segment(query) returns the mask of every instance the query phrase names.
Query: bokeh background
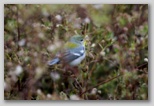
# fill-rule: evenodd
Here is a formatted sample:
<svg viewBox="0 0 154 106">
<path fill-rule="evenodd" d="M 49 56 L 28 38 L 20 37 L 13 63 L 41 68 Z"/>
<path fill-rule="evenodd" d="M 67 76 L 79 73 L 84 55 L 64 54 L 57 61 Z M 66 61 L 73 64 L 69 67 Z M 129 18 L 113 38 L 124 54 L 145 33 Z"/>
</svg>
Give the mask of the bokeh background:
<svg viewBox="0 0 154 106">
<path fill-rule="evenodd" d="M 50 5 L 36 4 L 5 4 L 4 7 L 4 77 L 4 99 L 7 100 L 148 100 L 148 4 L 117 4 L 113 5 L 101 4 L 93 4 L 89 5 L 81 4 L 62 5 L 54 4 Z M 70 73 L 70 69 L 65 72 L 63 65 L 56 65 L 52 67 L 48 67 L 47 62 L 53 58 L 57 51 L 61 50 L 64 44 L 69 38 L 76 34 L 80 34 L 90 41 L 86 45 L 87 54 L 85 59 L 78 67 L 78 72 L 75 76 Z"/>
</svg>

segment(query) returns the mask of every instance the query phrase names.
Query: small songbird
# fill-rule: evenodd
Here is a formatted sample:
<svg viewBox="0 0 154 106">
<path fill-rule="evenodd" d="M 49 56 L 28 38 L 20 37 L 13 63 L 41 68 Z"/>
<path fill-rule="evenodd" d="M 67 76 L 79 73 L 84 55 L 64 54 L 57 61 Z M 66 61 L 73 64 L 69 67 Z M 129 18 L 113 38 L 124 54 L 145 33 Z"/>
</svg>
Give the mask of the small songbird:
<svg viewBox="0 0 154 106">
<path fill-rule="evenodd" d="M 62 52 L 57 53 L 54 59 L 48 62 L 48 65 L 51 66 L 55 64 L 61 63 L 66 65 L 75 66 L 76 66 L 81 63 L 81 61 L 85 58 L 86 54 L 85 49 L 85 41 L 83 36 L 79 35 L 76 35 L 72 36 L 68 42 L 64 45 L 64 48 Z"/>
</svg>

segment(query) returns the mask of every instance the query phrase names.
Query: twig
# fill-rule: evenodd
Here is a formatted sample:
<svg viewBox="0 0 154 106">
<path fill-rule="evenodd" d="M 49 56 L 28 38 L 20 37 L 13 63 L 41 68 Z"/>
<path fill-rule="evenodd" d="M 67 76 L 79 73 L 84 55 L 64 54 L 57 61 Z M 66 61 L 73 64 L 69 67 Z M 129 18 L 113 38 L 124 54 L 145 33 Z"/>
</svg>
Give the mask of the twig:
<svg viewBox="0 0 154 106">
<path fill-rule="evenodd" d="M 142 64 L 136 67 L 135 69 L 139 69 L 143 67 L 149 63 L 145 63 L 143 64 Z"/>
<path fill-rule="evenodd" d="M 101 85 L 111 81 L 125 74 L 121 74 L 117 76 L 112 78 L 105 81 L 101 82 L 95 86 L 93 87 L 97 87 Z"/>
<path fill-rule="evenodd" d="M 17 8 L 17 34 L 18 32 L 17 37 L 17 44 L 20 39 L 20 34 L 19 21 L 18 23 L 19 18 L 18 9 L 19 11 L 18 6 L 18 4 L 16 8 Z M 18 44 L 17 49 L 19 52 L 19 46 Z"/>
<path fill-rule="evenodd" d="M 82 95 L 88 91 L 90 91 L 92 89 L 97 87 L 101 85 L 109 82 L 115 79 L 120 77 L 121 76 L 125 74 L 120 74 L 122 75 L 119 75 L 110 79 L 109 79 L 105 81 L 101 82 L 95 86 L 87 90 L 86 90 L 79 95 Z"/>
</svg>

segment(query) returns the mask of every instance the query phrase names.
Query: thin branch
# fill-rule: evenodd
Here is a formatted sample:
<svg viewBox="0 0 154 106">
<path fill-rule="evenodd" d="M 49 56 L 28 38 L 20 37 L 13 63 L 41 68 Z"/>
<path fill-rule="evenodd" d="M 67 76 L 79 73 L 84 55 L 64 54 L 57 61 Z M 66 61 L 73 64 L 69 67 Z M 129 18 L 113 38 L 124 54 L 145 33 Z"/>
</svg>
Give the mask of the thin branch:
<svg viewBox="0 0 154 106">
<path fill-rule="evenodd" d="M 18 32 L 17 37 L 17 44 L 20 39 L 20 29 L 18 19 L 19 21 L 19 12 L 18 14 L 19 8 L 18 10 L 18 5 L 16 6 L 17 10 L 17 34 Z M 19 52 L 19 46 L 18 44 L 17 49 Z"/>
<path fill-rule="evenodd" d="M 122 76 L 123 75 L 125 74 L 120 74 L 122 75 L 119 75 L 110 79 L 109 79 L 105 81 L 100 82 L 100 83 L 95 86 L 91 88 L 86 90 L 79 95 L 82 95 L 88 91 L 92 90 L 92 89 L 97 87 L 101 85 L 109 82 L 113 80 Z"/>
<path fill-rule="evenodd" d="M 112 78 L 105 81 L 101 82 L 95 86 L 93 87 L 97 87 L 101 85 L 109 82 L 115 79 L 120 77 L 121 76 L 125 74 L 121 74 L 117 76 Z"/>
<path fill-rule="evenodd" d="M 143 64 L 142 64 L 136 67 L 136 69 L 139 69 L 147 65 L 149 63 L 145 63 Z"/>
</svg>

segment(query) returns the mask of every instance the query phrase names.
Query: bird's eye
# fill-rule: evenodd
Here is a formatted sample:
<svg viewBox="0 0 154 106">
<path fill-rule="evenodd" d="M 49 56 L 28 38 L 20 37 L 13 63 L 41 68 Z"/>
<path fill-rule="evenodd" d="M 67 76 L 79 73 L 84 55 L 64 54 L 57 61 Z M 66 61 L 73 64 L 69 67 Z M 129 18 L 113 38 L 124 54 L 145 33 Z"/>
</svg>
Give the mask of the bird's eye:
<svg viewBox="0 0 154 106">
<path fill-rule="evenodd" d="M 79 40 L 82 42 L 83 40 L 84 39 Z"/>
</svg>

